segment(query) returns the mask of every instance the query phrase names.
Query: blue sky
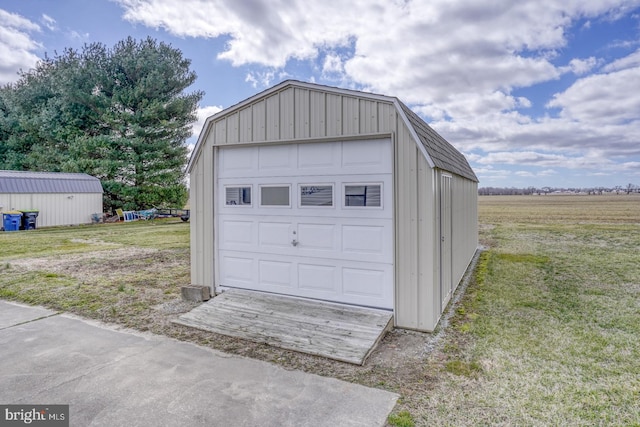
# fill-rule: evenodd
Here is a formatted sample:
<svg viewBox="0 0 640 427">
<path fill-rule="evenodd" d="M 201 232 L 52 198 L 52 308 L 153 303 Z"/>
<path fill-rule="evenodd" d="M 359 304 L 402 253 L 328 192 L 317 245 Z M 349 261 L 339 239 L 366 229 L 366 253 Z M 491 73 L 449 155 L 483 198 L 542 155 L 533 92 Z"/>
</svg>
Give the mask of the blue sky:
<svg viewBox="0 0 640 427">
<path fill-rule="evenodd" d="M 171 44 L 189 58 L 198 78 L 193 88 L 205 91 L 194 132 L 198 134 L 204 118 L 288 78 L 396 96 L 420 114 L 429 124 L 466 155 L 480 179 L 480 186 L 525 187 L 583 187 L 640 185 L 640 0 L 511 0 L 480 1 L 426 0 L 179 0 L 0 0 L 0 84 L 16 81 L 18 69 L 30 69 L 40 57 L 68 47 L 79 49 L 86 43 L 100 42 L 110 46 L 130 35 L 138 39 L 149 36 Z"/>
</svg>

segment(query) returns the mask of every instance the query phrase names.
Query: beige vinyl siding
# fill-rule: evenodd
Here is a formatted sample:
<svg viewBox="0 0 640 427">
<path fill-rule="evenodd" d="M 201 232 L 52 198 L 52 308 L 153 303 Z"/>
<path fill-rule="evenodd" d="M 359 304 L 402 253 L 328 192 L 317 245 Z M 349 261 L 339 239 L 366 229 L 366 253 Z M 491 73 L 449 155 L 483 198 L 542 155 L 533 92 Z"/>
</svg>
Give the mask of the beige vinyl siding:
<svg viewBox="0 0 640 427">
<path fill-rule="evenodd" d="M 436 206 L 434 202 L 435 194 L 434 190 L 435 170 L 430 167 L 424 156 L 419 156 L 418 186 L 420 215 L 418 222 L 417 234 L 419 239 L 418 276 L 418 300 L 415 317 L 417 321 L 417 325 L 411 327 L 412 329 L 425 330 L 433 330 L 439 318 L 439 273 L 436 262 L 439 245 L 436 238 L 438 227 L 435 212 Z"/>
<path fill-rule="evenodd" d="M 274 95 L 266 98 L 266 140 L 271 141 L 280 139 L 280 116 L 279 111 L 280 105 L 279 94 L 277 93 Z M 222 144 L 222 141 L 217 141 L 218 144 Z"/>
<path fill-rule="evenodd" d="M 478 245 L 477 204 L 477 183 L 463 178 L 454 174 L 452 184 L 452 209 L 453 221 L 452 252 L 453 256 L 452 261 L 453 285 L 455 289 L 463 277 L 466 270 L 476 251 Z"/>
<path fill-rule="evenodd" d="M 295 138 L 309 138 L 310 134 L 309 124 L 310 118 L 309 90 L 295 88 L 295 101 L 293 106 L 294 110 L 293 117 Z"/>
<path fill-rule="evenodd" d="M 15 209 L 20 210 L 38 210 L 39 214 L 37 219 L 36 226 L 40 227 L 87 224 L 91 223 L 93 214 L 102 214 L 102 193 L 14 193 L 12 194 L 0 194 L 0 206 L 2 206 L 4 212 Z"/>
<path fill-rule="evenodd" d="M 378 112 L 378 103 L 373 101 L 365 100 L 359 100 L 360 119 L 358 124 L 360 128 L 359 131 L 362 134 L 375 133 L 379 132 Z"/>
<path fill-rule="evenodd" d="M 214 282 L 214 238 L 213 219 L 214 215 L 213 208 L 213 185 L 214 181 L 212 164 L 213 160 L 213 149 L 210 147 L 202 151 L 196 166 L 191 172 L 190 187 L 191 197 L 190 201 L 191 213 L 190 219 L 191 225 L 190 231 L 192 260 L 191 267 L 191 280 L 192 284 L 211 287 Z"/>
<path fill-rule="evenodd" d="M 439 317 L 439 278 L 434 257 L 437 252 L 434 243 L 434 236 L 437 236 L 437 225 L 435 220 L 434 185 L 433 172 L 416 144 L 412 141 L 410 133 L 404 123 L 399 121 L 396 149 L 395 191 L 396 197 L 396 296 L 395 325 L 406 329 L 433 330 Z"/>
<path fill-rule="evenodd" d="M 210 283 L 204 280 L 204 251 L 205 239 L 200 235 L 203 225 L 203 220 L 205 217 L 205 213 L 202 208 L 204 204 L 205 198 L 203 191 L 205 187 L 202 176 L 202 171 L 205 166 L 201 159 L 202 155 L 200 155 L 198 161 L 194 163 L 195 167 L 191 170 L 190 177 L 190 189 L 189 187 L 190 196 L 189 200 L 190 206 L 190 243 L 191 265 L 190 263 L 191 277 L 190 279 L 192 284 L 202 286 L 206 285 L 210 287 Z"/>
<path fill-rule="evenodd" d="M 258 102 L 253 105 L 252 118 L 252 140 L 258 142 L 266 140 L 266 100 L 261 100 L 263 101 Z"/>
<path fill-rule="evenodd" d="M 338 136 L 342 135 L 342 97 L 334 94 L 326 94 L 326 105 L 325 109 L 327 117 L 326 132 L 325 136 Z"/>
<path fill-rule="evenodd" d="M 310 137 L 314 138 L 326 136 L 326 106 L 325 99 L 326 97 L 324 93 L 315 91 L 310 91 L 310 108 L 309 112 L 310 132 Z"/>
<path fill-rule="evenodd" d="M 418 279 L 417 268 L 418 264 L 417 225 L 417 175 L 414 174 L 417 162 L 418 151 L 415 144 L 405 144 L 406 140 L 410 137 L 405 125 L 400 122 L 397 132 L 395 180 L 396 200 L 396 215 L 395 219 L 396 227 L 396 287 L 395 291 L 396 299 L 395 304 L 396 310 L 395 325 L 410 328 L 417 328 L 418 305 Z"/>
</svg>

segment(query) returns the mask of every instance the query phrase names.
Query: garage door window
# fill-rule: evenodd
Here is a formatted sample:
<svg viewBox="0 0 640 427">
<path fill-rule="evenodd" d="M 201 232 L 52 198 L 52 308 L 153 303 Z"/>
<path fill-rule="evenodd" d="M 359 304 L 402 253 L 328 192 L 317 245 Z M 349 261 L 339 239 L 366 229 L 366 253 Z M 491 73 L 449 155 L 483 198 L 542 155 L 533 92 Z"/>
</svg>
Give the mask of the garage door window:
<svg viewBox="0 0 640 427">
<path fill-rule="evenodd" d="M 290 186 L 286 185 L 282 185 L 280 186 L 261 186 L 260 189 L 261 206 L 265 206 L 290 207 Z"/>
<path fill-rule="evenodd" d="M 381 188 L 381 184 L 349 184 L 344 186 L 344 203 L 345 207 L 382 207 Z"/>
<path fill-rule="evenodd" d="M 300 185 L 300 207 L 333 207 L 333 185 L 319 184 L 315 185 L 311 184 Z"/>
<path fill-rule="evenodd" d="M 228 206 L 251 206 L 251 186 L 230 186 L 225 188 L 225 204 Z"/>
</svg>

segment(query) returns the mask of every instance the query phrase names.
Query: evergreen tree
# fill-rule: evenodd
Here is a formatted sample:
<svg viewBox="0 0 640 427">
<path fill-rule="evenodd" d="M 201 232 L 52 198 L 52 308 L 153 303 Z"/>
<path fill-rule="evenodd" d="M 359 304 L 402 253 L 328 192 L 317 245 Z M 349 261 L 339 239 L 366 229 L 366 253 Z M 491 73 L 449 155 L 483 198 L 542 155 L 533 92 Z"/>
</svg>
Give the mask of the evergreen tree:
<svg viewBox="0 0 640 427">
<path fill-rule="evenodd" d="M 195 112 L 203 92 L 183 93 L 196 79 L 196 74 L 189 70 L 190 61 L 183 58 L 180 51 L 150 38 L 140 41 L 128 37 L 110 49 L 99 43 L 87 45 L 79 52 L 68 48 L 60 55 L 42 60 L 34 69 L 22 74 L 18 82 L 0 89 L 0 137 L 6 142 L 4 151 L 0 150 L 1 167 L 12 169 L 82 172 L 98 177 L 102 182 L 105 193 L 105 208 L 143 209 L 155 206 L 182 206 L 187 198 L 184 176 L 187 150 L 184 144 L 191 132 L 190 125 L 196 119 Z"/>
</svg>

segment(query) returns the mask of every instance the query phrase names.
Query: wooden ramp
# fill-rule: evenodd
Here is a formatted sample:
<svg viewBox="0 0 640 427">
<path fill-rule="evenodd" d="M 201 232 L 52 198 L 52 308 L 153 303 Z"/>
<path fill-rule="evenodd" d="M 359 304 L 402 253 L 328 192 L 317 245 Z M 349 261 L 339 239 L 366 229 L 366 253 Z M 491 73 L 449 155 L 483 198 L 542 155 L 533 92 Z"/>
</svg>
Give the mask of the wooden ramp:
<svg viewBox="0 0 640 427">
<path fill-rule="evenodd" d="M 180 316 L 175 323 L 221 334 L 269 344 L 274 346 L 360 365 L 364 364 L 365 360 L 392 324 L 392 313 L 388 311 L 357 307 L 243 290 L 231 289 L 202 304 L 191 311 Z"/>
</svg>

